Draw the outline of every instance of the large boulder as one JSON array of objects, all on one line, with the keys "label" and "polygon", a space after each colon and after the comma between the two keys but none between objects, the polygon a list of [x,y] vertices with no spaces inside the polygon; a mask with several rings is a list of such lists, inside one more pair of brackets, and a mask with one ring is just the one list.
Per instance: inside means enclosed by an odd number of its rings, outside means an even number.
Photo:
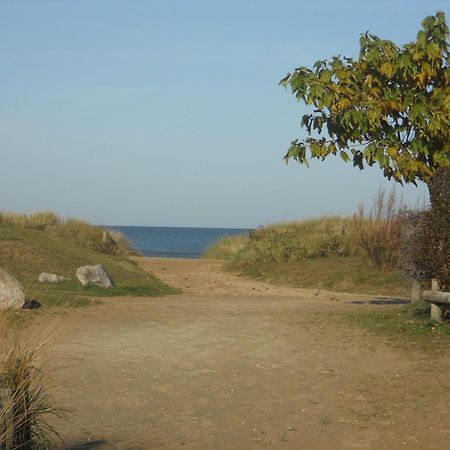
[{"label": "large boulder", "polygon": [[87,266],[82,266],[78,268],[76,272],[76,276],[83,286],[89,285],[90,284],[99,286],[105,288],[114,288],[115,286],[114,282],[108,274],[103,266],[101,264],[97,265]]},{"label": "large boulder", "polygon": [[21,309],[25,303],[25,295],[23,289],[21,285],[14,277],[4,270],[0,268],[0,309]]},{"label": "large boulder", "polygon": [[69,279],[62,276],[56,274],[48,273],[41,273],[39,276],[38,281],[42,283],[59,283],[63,281]]}]

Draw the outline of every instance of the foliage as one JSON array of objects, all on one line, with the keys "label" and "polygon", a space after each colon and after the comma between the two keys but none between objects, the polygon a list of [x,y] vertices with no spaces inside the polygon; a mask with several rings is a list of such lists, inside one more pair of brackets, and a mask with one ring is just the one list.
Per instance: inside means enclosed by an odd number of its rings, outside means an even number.
[{"label": "foliage", "polygon": [[398,204],[394,189],[389,196],[386,196],[384,191],[380,190],[373,203],[372,209],[367,215],[363,204],[360,206],[357,213],[353,216],[354,232],[358,245],[366,252],[375,267],[380,268],[397,268],[402,235],[405,218],[405,208],[400,200]]},{"label": "foliage", "polygon": [[[294,139],[285,157],[286,161],[291,158],[308,165],[307,150],[312,158],[324,159],[330,155],[340,155],[344,161],[352,160],[354,166],[364,169],[364,162],[370,166],[377,164],[382,168],[386,177],[401,182],[429,181],[438,168],[450,166],[450,79],[448,38],[449,32],[443,11],[424,19],[416,40],[401,47],[392,42],[367,33],[361,36],[359,59],[336,56],[329,60],[316,61],[313,70],[301,66],[281,80],[280,84],[291,89],[297,100],[315,108],[312,114],[304,114],[301,123],[309,135],[305,140]],[[326,131],[328,138],[322,136]]]},{"label": "foliage", "polygon": [[402,268],[406,275],[429,285],[431,278],[437,278],[441,289],[445,291],[450,291],[450,170],[441,168],[435,175],[432,182],[433,206],[431,210],[409,215],[407,223],[407,227],[402,246]]}]

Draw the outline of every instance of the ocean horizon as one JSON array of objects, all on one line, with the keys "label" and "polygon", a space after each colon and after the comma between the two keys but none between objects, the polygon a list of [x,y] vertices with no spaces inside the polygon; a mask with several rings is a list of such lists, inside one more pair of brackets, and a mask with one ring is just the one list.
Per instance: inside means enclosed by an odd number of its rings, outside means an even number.
[{"label": "ocean horizon", "polygon": [[145,256],[157,257],[178,258],[199,259],[209,247],[225,236],[232,236],[251,232],[252,229],[246,228],[222,228],[200,227],[172,227],[150,226],[115,226],[107,226],[108,229],[121,232],[127,239],[131,241],[133,248],[140,252]]}]

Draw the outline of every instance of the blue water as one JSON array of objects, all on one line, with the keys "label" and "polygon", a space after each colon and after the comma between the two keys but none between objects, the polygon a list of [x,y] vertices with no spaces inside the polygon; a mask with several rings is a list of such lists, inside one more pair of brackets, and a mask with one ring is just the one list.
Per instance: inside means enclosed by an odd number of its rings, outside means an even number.
[{"label": "blue water", "polygon": [[193,228],[171,227],[150,227],[128,226],[108,226],[109,229],[122,232],[132,243],[134,248],[146,256],[178,258],[190,258],[195,259],[201,257],[205,250],[226,235],[231,236],[250,232],[250,229],[212,228]]}]

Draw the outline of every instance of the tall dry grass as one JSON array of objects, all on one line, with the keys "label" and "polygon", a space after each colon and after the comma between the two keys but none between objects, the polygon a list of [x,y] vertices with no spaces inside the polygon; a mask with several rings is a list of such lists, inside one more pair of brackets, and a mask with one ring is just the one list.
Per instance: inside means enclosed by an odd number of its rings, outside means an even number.
[{"label": "tall dry grass", "polygon": [[14,314],[0,310],[0,450],[29,450],[55,448],[60,441],[58,433],[48,420],[51,416],[64,417],[64,412],[53,405],[45,386],[46,377],[42,366],[39,362],[43,348],[46,344],[46,340],[35,343],[31,341],[23,341],[14,326]]},{"label": "tall dry grass", "polygon": [[[299,261],[310,258],[332,256],[342,257],[355,254],[358,250],[352,235],[352,219],[336,216],[328,216],[314,219],[272,225],[252,231],[246,239],[234,237],[220,243],[221,250],[215,253],[225,255],[230,268],[238,268],[261,263],[278,263]],[[209,254],[214,253],[210,250]]]},{"label": "tall dry grass", "polygon": [[213,246],[205,253],[205,257],[226,259],[229,268],[247,268],[253,265],[272,263],[290,263],[320,257],[368,256],[373,266],[379,269],[397,269],[406,214],[406,208],[402,198],[397,198],[395,190],[389,193],[379,190],[369,210],[361,204],[356,214],[351,217],[329,216],[299,221],[270,225],[253,231],[248,235],[226,237]]},{"label": "tall dry grass", "polygon": [[229,236],[225,236],[213,245],[208,248],[204,253],[203,257],[209,259],[227,259],[237,252],[241,250],[247,243],[249,239],[249,234],[239,234],[241,235]]},{"label": "tall dry grass", "polygon": [[83,220],[72,218],[64,220],[51,211],[44,211],[31,214],[21,214],[5,212],[0,212],[0,223],[25,227],[40,230],[71,241],[77,244],[100,252],[117,256],[123,256],[134,255],[138,253],[133,249],[130,241],[121,233],[117,231],[111,231],[104,227],[93,225]]},{"label": "tall dry grass", "polygon": [[358,211],[353,217],[353,228],[357,245],[365,252],[370,259],[373,265],[378,268],[397,268],[398,264],[406,213],[406,207],[402,198],[398,199],[394,189],[387,195],[385,191],[380,190],[375,198],[369,212],[363,204],[359,206]]}]

